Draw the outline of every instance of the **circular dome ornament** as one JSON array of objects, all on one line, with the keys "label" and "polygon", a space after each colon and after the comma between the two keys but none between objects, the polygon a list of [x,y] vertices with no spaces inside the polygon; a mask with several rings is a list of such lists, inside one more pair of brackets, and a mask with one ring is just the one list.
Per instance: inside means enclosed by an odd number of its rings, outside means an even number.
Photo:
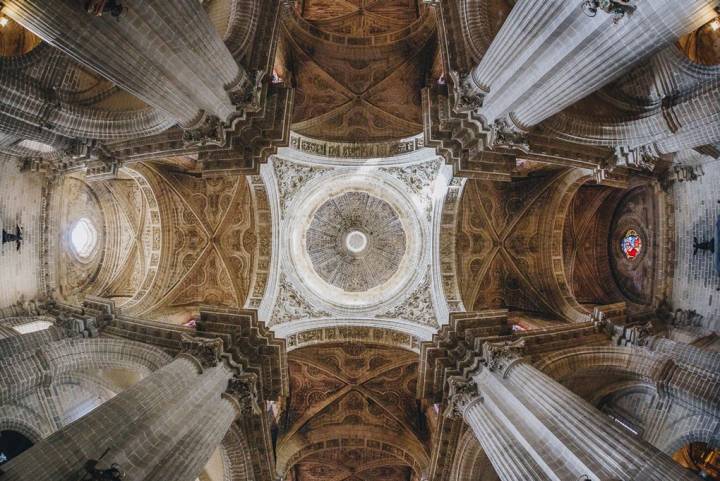
[{"label": "circular dome ornament", "polygon": [[384,172],[378,171],[370,172],[340,169],[313,179],[294,195],[286,210],[280,237],[281,261],[287,268],[287,281],[310,306],[334,316],[372,316],[385,312],[403,299],[423,281],[426,271],[417,267],[426,265],[430,252],[426,227],[420,220],[418,206],[412,193],[402,181]]},{"label": "circular dome ornament", "polygon": [[389,203],[365,192],[349,191],[326,200],[313,214],[310,226],[306,233],[306,248],[314,270],[324,281],[347,292],[362,292],[367,291],[387,281],[398,269],[406,249],[406,235],[398,214]]},{"label": "circular dome ornament", "polygon": [[621,251],[626,259],[632,261],[638,257],[642,249],[643,245],[642,238],[635,229],[629,229],[621,241]]}]

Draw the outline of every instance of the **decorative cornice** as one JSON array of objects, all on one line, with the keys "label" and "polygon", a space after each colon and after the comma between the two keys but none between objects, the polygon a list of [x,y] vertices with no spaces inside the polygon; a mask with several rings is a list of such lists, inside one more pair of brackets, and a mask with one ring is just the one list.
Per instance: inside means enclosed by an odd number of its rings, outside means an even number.
[{"label": "decorative cornice", "polygon": [[425,147],[423,137],[419,136],[403,139],[384,142],[364,143],[352,143],[325,141],[314,139],[292,132],[290,136],[290,148],[305,153],[318,156],[345,159],[387,158],[414,152]]},{"label": "decorative cornice", "polygon": [[656,164],[660,161],[659,156],[655,148],[651,144],[632,148],[624,146],[616,146],[614,152],[613,163],[610,167],[610,170],[616,166],[627,167],[652,172],[655,168]]}]

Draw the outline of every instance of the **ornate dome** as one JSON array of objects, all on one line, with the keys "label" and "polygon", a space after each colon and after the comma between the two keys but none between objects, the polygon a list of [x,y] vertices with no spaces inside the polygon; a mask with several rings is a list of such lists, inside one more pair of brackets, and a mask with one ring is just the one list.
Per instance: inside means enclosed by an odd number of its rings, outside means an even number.
[{"label": "ornate dome", "polygon": [[406,235],[397,212],[386,202],[367,193],[354,191],[344,193],[328,200],[317,209],[312,218],[311,224],[306,234],[306,248],[314,270],[325,281],[348,292],[363,292],[386,282],[398,269],[406,248]]}]

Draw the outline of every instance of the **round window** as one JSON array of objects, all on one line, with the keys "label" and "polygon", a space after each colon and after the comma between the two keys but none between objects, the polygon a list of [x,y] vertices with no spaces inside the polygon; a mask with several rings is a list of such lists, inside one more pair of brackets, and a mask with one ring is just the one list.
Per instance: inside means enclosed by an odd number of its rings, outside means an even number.
[{"label": "round window", "polygon": [[88,258],[92,254],[97,242],[97,232],[91,221],[86,218],[82,218],[74,224],[70,233],[70,242],[73,249],[79,258]]},{"label": "round window", "polygon": [[642,239],[636,230],[630,229],[626,233],[621,242],[621,249],[625,258],[632,261],[638,257],[642,249],[643,245]]}]

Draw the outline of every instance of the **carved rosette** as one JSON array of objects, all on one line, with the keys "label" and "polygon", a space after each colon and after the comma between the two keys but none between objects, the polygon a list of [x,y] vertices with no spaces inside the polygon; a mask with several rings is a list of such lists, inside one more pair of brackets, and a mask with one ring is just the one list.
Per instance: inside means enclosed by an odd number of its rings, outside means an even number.
[{"label": "carved rosette", "polygon": [[255,374],[243,374],[232,377],[228,382],[228,385],[222,397],[227,399],[235,406],[238,416],[259,415],[261,412],[258,401],[257,380]]},{"label": "carved rosette", "polygon": [[223,351],[223,342],[221,338],[208,339],[190,336],[183,334],[181,338],[182,349],[178,356],[189,358],[195,362],[201,370],[211,368],[217,366],[220,362]]},{"label": "carved rosette", "polygon": [[443,416],[454,419],[462,419],[463,413],[470,403],[481,398],[477,385],[474,380],[458,376],[449,377],[447,382],[449,388],[447,400],[447,406],[443,413]]},{"label": "carved rosette", "polygon": [[490,371],[497,372],[505,377],[513,365],[521,360],[525,352],[525,339],[518,339],[520,340],[495,343],[485,342],[482,347],[484,363]]}]

